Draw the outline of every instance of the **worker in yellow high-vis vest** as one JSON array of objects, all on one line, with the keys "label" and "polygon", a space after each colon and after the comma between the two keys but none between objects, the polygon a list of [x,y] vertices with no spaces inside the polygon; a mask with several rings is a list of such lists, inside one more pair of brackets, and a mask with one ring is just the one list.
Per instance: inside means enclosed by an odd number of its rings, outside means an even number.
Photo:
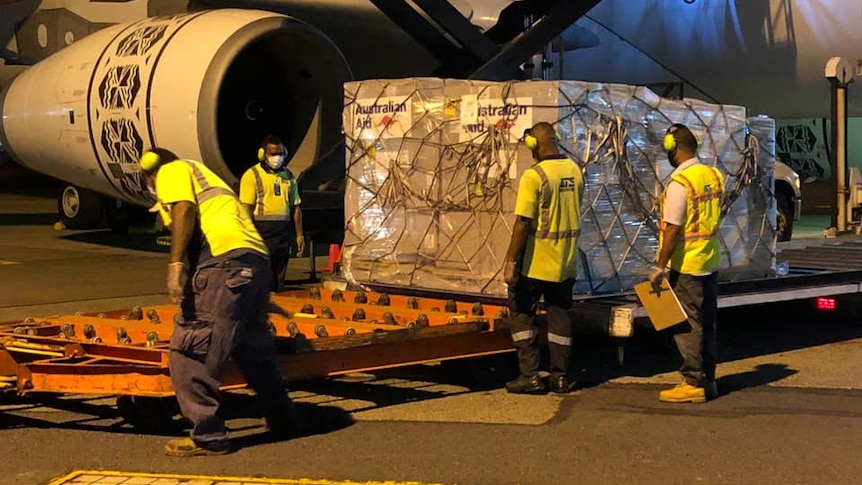
[{"label": "worker in yellow high-vis vest", "polygon": [[701,163],[697,157],[698,140],[687,126],[673,123],[668,129],[663,140],[663,147],[674,170],[662,196],[660,245],[656,265],[648,278],[657,285],[665,275],[687,314],[687,322],[671,327],[676,345],[682,358],[681,373],[685,381],[675,387],[661,392],[659,398],[663,402],[703,402],[718,396],[715,375],[717,359],[716,323],[717,313],[717,273],[721,260],[720,230],[721,224],[721,205],[724,188],[723,176],[717,169]]},{"label": "worker in yellow high-vis vest", "polygon": [[142,155],[140,166],[146,186],[157,199],[156,206],[165,224],[171,231],[170,261],[167,280],[168,293],[172,301],[179,304],[170,341],[169,364],[171,380],[182,414],[194,425],[189,438],[170,440],[165,447],[166,455],[187,456],[222,454],[232,451],[223,419],[217,413],[221,399],[219,389],[223,372],[231,357],[261,400],[267,425],[271,431],[284,435],[298,430],[299,423],[292,403],[285,390],[278,367],[275,347],[267,321],[271,274],[267,249],[246,210],[228,185],[202,163],[181,159],[167,149],[155,148]]},{"label": "worker in yellow high-vis vest", "polygon": [[[510,314],[507,321],[519,359],[520,376],[506,384],[507,392],[522,394],[544,393],[547,389],[561,394],[570,392],[575,387],[569,376],[571,356],[572,332],[571,310],[574,284],[577,271],[578,243],[580,228],[580,208],[584,185],[580,167],[571,159],[560,153],[556,131],[550,123],[540,122],[524,133],[524,143],[531,151],[536,163],[521,175],[515,208],[516,218],[504,265],[504,277],[508,287],[508,306]],[[547,337],[550,356],[550,376],[547,386],[538,374],[539,352],[537,341],[537,330],[533,322],[540,298],[544,298],[548,329]]]},{"label": "worker in yellow high-vis vest", "polygon": [[271,265],[274,277],[272,291],[281,291],[284,286],[286,269],[291,255],[291,244],[295,240],[298,257],[303,254],[305,245],[302,224],[301,197],[295,176],[286,166],[285,161],[288,154],[280,138],[270,135],[263,140],[258,151],[258,163],[247,170],[241,177],[239,195],[241,202],[246,205],[254,220],[255,225],[262,236],[269,250]]}]

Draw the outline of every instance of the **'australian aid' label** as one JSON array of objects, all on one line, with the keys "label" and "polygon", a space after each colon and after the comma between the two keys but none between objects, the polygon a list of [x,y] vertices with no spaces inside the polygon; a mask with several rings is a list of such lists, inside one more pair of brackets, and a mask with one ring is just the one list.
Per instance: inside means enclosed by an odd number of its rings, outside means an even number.
[{"label": "'australian aid' label", "polygon": [[524,131],[532,126],[533,118],[532,97],[502,99],[486,98],[479,98],[475,95],[466,95],[461,98],[460,122],[461,126],[459,141],[464,142],[476,139],[487,133],[493,125],[497,132],[508,133],[508,138],[511,143],[517,142],[522,136]]},{"label": "'australian aid' label", "polygon": [[353,129],[354,136],[366,139],[386,139],[403,137],[409,130],[412,124],[411,105],[407,96],[398,96],[394,97],[383,97],[368,99],[358,99],[352,107]]}]

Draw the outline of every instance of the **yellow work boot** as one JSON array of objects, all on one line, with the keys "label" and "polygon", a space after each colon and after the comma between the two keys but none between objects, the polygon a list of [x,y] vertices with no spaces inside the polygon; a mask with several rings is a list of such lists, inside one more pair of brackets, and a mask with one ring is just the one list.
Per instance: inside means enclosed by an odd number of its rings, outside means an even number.
[{"label": "yellow work boot", "polygon": [[706,394],[704,388],[693,386],[687,383],[681,383],[671,389],[660,391],[659,400],[663,402],[680,403],[702,403],[706,402]]}]

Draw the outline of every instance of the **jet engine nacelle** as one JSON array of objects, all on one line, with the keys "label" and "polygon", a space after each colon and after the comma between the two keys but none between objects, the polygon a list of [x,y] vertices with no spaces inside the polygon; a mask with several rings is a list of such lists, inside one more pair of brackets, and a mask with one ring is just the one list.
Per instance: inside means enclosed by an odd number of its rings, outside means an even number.
[{"label": "jet engine nacelle", "polygon": [[0,95],[0,140],[7,151],[24,166],[59,179],[136,205],[149,205],[153,200],[142,186],[137,161],[144,150],[154,146],[166,147],[184,158],[201,160],[229,183],[236,184],[243,171],[256,162],[256,152],[262,138],[270,132],[280,136],[289,152],[290,168],[297,174],[341,142],[342,83],[352,77],[349,67],[336,46],[322,32],[298,20],[271,12],[240,9],[223,9],[147,19],[111,26],[85,37],[21,73]]}]

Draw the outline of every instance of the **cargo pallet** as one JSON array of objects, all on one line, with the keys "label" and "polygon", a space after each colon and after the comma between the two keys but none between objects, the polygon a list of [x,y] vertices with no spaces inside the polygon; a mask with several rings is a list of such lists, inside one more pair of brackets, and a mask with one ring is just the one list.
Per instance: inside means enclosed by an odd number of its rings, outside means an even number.
[{"label": "cargo pallet", "polygon": [[[382,293],[312,288],[273,294],[268,323],[277,345],[280,370],[287,381],[321,378],[337,375],[460,358],[487,356],[514,351],[509,331],[499,327],[500,318],[506,313],[504,307],[473,302],[411,297]],[[159,398],[174,395],[168,365],[169,344],[176,306],[165,305],[93,314],[65,315],[0,324],[0,383],[23,394],[35,392],[133,396]],[[246,385],[236,366],[230,365],[224,375],[222,389],[238,389]]]}]

